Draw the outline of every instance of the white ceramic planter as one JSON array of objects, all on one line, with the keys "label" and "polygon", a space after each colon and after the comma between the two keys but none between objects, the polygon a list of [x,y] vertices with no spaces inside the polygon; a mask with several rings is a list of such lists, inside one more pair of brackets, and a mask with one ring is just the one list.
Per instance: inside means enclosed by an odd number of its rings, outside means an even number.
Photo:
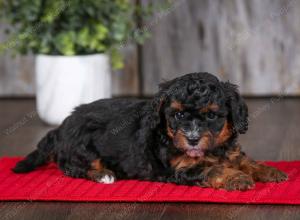
[{"label": "white ceramic planter", "polygon": [[96,54],[95,55],[75,56],[59,56],[37,55],[36,60],[36,64],[37,110],[40,118],[49,124],[56,125],[60,124],[72,111],[78,105],[91,102],[99,99],[111,97],[111,74],[109,58],[106,54]]}]

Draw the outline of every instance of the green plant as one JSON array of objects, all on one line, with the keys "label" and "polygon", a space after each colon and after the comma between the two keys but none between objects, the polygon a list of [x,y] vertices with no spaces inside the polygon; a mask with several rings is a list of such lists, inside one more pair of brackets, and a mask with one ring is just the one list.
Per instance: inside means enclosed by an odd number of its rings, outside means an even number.
[{"label": "green plant", "polygon": [[31,53],[38,54],[61,55],[71,56],[72,55],[84,55],[98,53],[110,53],[113,67],[116,68],[122,68],[123,64],[119,49],[121,47],[129,41],[141,43],[147,34],[146,32],[136,32],[135,16],[147,16],[151,14],[151,6],[140,8],[132,4],[130,0],[31,0],[0,0],[0,13],[3,21],[10,24],[15,28],[8,30],[8,40],[0,45],[0,50],[12,49],[16,52],[23,54]]}]

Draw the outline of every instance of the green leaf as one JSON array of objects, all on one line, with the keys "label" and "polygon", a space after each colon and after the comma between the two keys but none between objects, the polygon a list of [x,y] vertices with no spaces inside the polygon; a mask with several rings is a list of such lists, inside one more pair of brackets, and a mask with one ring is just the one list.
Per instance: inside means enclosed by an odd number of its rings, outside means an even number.
[{"label": "green leaf", "polygon": [[45,1],[45,8],[43,16],[41,17],[41,21],[47,23],[51,23],[60,16],[61,12],[62,14],[64,10],[66,10],[69,5],[64,1],[60,0],[55,0],[51,1]]},{"label": "green leaf", "polygon": [[55,39],[55,45],[57,50],[63,55],[69,56],[74,55],[76,54],[74,40],[76,35],[74,31],[70,31],[68,32],[63,32],[57,35]]},{"label": "green leaf", "polygon": [[124,67],[124,63],[122,54],[116,49],[113,48],[110,52],[111,60],[112,67],[117,70],[118,69],[122,69]]},{"label": "green leaf", "polygon": [[89,31],[88,27],[85,27],[83,28],[78,32],[77,41],[78,44],[83,47],[87,47],[89,45],[90,37]]},{"label": "green leaf", "polygon": [[96,32],[95,36],[98,40],[102,40],[106,38],[109,32],[109,31],[103,24],[99,23],[100,24],[96,24],[95,27],[95,32]]}]

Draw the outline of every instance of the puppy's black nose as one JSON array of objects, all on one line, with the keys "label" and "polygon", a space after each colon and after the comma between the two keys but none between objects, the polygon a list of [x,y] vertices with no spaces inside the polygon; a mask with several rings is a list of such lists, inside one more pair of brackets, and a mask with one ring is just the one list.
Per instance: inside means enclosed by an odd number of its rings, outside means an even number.
[{"label": "puppy's black nose", "polygon": [[193,146],[196,146],[198,144],[199,140],[198,138],[187,138],[188,143]]}]

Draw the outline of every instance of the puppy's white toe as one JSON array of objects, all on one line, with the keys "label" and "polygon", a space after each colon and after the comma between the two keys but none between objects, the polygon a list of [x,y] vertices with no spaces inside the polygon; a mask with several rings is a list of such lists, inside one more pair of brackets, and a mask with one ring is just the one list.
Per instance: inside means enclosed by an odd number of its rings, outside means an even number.
[{"label": "puppy's white toe", "polygon": [[97,179],[97,181],[98,183],[111,184],[115,182],[115,177],[110,175],[105,175],[99,179]]}]

